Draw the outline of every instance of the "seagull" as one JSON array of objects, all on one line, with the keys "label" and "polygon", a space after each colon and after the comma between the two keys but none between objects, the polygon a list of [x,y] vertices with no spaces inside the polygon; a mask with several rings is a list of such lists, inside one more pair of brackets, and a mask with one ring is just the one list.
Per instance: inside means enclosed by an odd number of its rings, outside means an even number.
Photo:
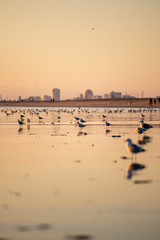
[{"label": "seagull", "polygon": [[39,116],[38,115],[39,120],[42,120],[44,118]]},{"label": "seagull", "polygon": [[83,123],[87,122],[81,118],[80,117],[80,122]]},{"label": "seagull", "polygon": [[73,117],[75,118],[75,120],[79,121],[81,119],[77,117]]},{"label": "seagull", "polygon": [[27,119],[27,123],[30,123],[30,119],[28,117]]},{"label": "seagull", "polygon": [[126,142],[127,142],[126,147],[128,151],[129,152],[133,154],[135,154],[135,157],[137,153],[144,152],[145,150],[137,145],[132,143],[132,140],[131,139],[127,139]]},{"label": "seagull", "polygon": [[141,113],[142,120],[144,117],[146,116]]},{"label": "seagull", "polygon": [[105,121],[106,126],[110,126],[111,124],[110,123],[106,121],[106,123]]},{"label": "seagull", "polygon": [[147,129],[152,128],[152,125],[150,125],[146,123],[145,124],[143,120],[141,120],[140,123],[140,127],[143,128],[144,131],[149,130]]},{"label": "seagull", "polygon": [[78,126],[81,128],[87,126],[79,122],[77,122]]},{"label": "seagull", "polygon": [[18,119],[19,126],[20,125],[26,124],[24,122]]},{"label": "seagull", "polygon": [[142,134],[144,131],[144,129],[142,128],[136,128],[136,133],[138,134]]}]

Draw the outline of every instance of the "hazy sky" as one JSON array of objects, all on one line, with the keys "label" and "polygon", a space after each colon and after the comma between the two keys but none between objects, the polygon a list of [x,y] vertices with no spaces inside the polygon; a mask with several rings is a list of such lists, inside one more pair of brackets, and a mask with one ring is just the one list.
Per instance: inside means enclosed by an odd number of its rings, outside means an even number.
[{"label": "hazy sky", "polygon": [[20,95],[23,97],[34,95],[51,95],[51,88],[60,88],[62,99],[76,97],[87,88],[91,88],[95,95],[101,95],[109,92],[113,90],[138,96],[144,91],[144,97],[152,97],[160,95],[160,0],[0,0],[0,94],[5,98],[16,98]]}]

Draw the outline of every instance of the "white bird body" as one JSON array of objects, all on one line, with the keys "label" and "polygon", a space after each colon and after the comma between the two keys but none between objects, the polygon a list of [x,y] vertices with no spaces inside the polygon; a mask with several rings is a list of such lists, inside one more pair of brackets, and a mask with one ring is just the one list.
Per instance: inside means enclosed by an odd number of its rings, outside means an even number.
[{"label": "white bird body", "polygon": [[131,139],[127,139],[126,142],[127,142],[126,147],[128,151],[129,152],[135,154],[142,152],[146,151],[145,150],[137,145],[132,143],[132,140]]}]

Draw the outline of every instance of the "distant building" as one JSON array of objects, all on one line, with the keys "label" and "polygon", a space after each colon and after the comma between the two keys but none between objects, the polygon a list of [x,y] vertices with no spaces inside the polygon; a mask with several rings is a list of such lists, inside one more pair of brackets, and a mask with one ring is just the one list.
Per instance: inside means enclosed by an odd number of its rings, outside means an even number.
[{"label": "distant building", "polygon": [[112,91],[111,93],[110,91],[110,98],[121,98],[122,93],[120,92],[116,92]]},{"label": "distant building", "polygon": [[56,88],[54,88],[53,90],[52,88],[51,96],[51,100],[58,101],[60,101],[60,89]]},{"label": "distant building", "polygon": [[93,93],[90,89],[86,89],[83,93],[83,99],[93,99]]},{"label": "distant building", "polygon": [[34,99],[34,101],[42,101],[41,97],[39,96],[35,96]]},{"label": "distant building", "polygon": [[18,101],[21,101],[22,99],[20,95],[18,98]]},{"label": "distant building", "polygon": [[51,96],[43,95],[42,97],[42,101],[51,101]]},{"label": "distant building", "polygon": [[30,96],[30,97],[25,100],[27,101],[42,101],[41,97],[39,96]]},{"label": "distant building", "polygon": [[73,100],[82,100],[83,98],[83,94],[81,94],[77,97],[74,97]]},{"label": "distant building", "polygon": [[104,98],[107,99],[109,98],[109,94],[105,93],[107,94],[104,94]]},{"label": "distant building", "polygon": [[94,99],[102,99],[102,96],[101,95],[98,95],[94,96]]},{"label": "distant building", "polygon": [[123,98],[137,98],[135,96],[131,96],[131,95],[126,94],[121,97]]}]

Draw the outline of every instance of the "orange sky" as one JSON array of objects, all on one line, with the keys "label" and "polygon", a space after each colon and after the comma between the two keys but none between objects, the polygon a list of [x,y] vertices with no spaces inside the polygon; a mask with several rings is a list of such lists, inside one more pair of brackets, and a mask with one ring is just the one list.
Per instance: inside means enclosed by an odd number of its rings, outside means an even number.
[{"label": "orange sky", "polygon": [[155,96],[160,95],[160,48],[159,44],[160,40],[160,1],[155,0],[62,0],[0,0],[0,31],[1,35],[0,42],[0,93],[3,98],[16,98],[20,95],[26,97],[33,95],[51,95],[51,88],[61,88],[61,99],[76,97],[87,88],[92,89],[95,95],[102,95],[113,90],[137,96],[141,96],[142,91],[144,91],[144,97]]}]

